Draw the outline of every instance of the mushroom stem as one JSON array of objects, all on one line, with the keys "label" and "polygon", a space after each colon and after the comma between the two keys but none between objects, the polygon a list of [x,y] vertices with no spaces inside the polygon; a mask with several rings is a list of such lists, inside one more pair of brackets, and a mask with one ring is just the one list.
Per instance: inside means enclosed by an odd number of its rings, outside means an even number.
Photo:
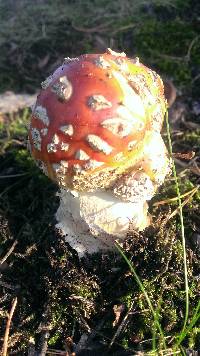
[{"label": "mushroom stem", "polygon": [[62,188],[58,194],[60,198],[60,205],[56,214],[57,223],[56,228],[65,236],[67,241],[74,250],[75,248],[80,258],[86,253],[91,254],[103,250],[112,249],[114,246],[114,241],[117,239],[123,239],[132,225],[134,229],[142,230],[148,225],[149,219],[147,215],[148,207],[146,201],[142,200],[136,202],[124,201],[115,196],[112,191],[99,191],[88,193],[80,193],[64,189]]},{"label": "mushroom stem", "polygon": [[160,133],[155,132],[151,132],[143,152],[143,158],[140,162],[140,166],[136,167],[118,178],[113,185],[106,190],[98,189],[92,192],[80,192],[62,188],[58,194],[60,198],[60,205],[56,214],[57,224],[56,226],[66,238],[66,240],[77,252],[80,258],[87,253],[91,254],[103,250],[113,249],[115,239],[123,240],[130,229],[139,231],[143,230],[149,225],[150,219],[148,213],[148,202],[153,196],[158,186],[163,183],[165,177],[170,171],[170,163],[165,146]]}]

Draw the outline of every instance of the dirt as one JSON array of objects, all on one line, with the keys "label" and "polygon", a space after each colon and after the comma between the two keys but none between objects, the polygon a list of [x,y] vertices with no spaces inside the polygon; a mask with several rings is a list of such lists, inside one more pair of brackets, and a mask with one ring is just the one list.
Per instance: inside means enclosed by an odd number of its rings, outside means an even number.
[{"label": "dirt", "polygon": [[[98,51],[107,45],[133,56],[140,55],[141,61],[155,69],[164,77],[172,81],[177,91],[177,98],[169,112],[172,142],[180,190],[182,196],[189,289],[189,317],[185,335],[179,348],[176,342],[183,328],[185,313],[185,283],[180,219],[177,201],[177,193],[173,176],[169,177],[151,202],[152,226],[141,233],[130,231],[122,247],[129,263],[118,252],[89,256],[80,260],[75,252],[54,229],[55,221],[54,215],[58,206],[57,187],[37,169],[27,149],[27,127],[30,117],[30,111],[21,108],[11,115],[2,111],[0,123],[0,242],[0,290],[0,338],[2,345],[5,340],[6,325],[13,301],[18,298],[10,326],[8,344],[8,354],[13,355],[55,355],[73,355],[73,350],[78,355],[150,355],[170,355],[174,353],[193,355],[200,350],[200,312],[197,308],[200,292],[199,202],[200,153],[199,50],[199,1],[176,1],[171,7],[166,0],[161,6],[158,0],[141,7],[135,3],[132,9],[129,0],[123,2],[85,1],[87,15],[79,1],[69,2],[59,1],[55,7],[55,2],[37,1],[33,3],[26,0],[17,2],[0,0],[0,17],[2,24],[0,32],[0,48],[2,55],[0,62],[0,85],[2,96],[7,90],[17,93],[35,94],[39,87],[39,83],[57,67],[66,56],[76,56],[81,53]],[[140,278],[153,306],[166,340],[155,326],[155,320],[144,294],[134,276],[130,263]],[[163,136],[167,144],[167,133],[164,125]],[[116,310],[120,311],[116,318]]]}]

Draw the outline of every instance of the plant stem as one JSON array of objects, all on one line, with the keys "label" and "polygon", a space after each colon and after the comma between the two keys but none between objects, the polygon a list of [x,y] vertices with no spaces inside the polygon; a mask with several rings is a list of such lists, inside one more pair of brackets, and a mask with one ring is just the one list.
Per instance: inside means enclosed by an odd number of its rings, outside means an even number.
[{"label": "plant stem", "polygon": [[184,224],[182,206],[181,198],[176,170],[174,161],[172,157],[172,143],[171,139],[169,123],[168,116],[168,112],[166,112],[166,120],[167,134],[169,146],[169,151],[172,161],[172,168],[175,181],[176,188],[178,199],[179,210],[180,212],[181,232],[183,251],[184,272],[185,284],[185,314],[184,323],[180,334],[179,335],[178,339],[181,338],[181,334],[184,332],[188,321],[189,311],[189,288],[188,283],[187,262],[186,250],[185,233]]}]

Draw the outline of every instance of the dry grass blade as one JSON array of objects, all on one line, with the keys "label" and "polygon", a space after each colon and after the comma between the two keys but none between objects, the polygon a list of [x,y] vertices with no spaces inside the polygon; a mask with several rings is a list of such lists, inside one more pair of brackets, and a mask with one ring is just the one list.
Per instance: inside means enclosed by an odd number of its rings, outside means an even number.
[{"label": "dry grass blade", "polygon": [[[192,192],[187,199],[186,198],[182,204],[181,203],[182,207],[182,208],[186,205],[197,191],[199,188],[199,186],[195,187],[197,188],[194,188]],[[169,216],[166,222],[167,222],[178,213],[180,212],[180,207],[177,207]]]},{"label": "dry grass blade", "polygon": [[12,253],[14,251],[16,244],[17,246],[18,241],[16,240],[15,240],[11,247],[4,257],[0,260],[0,264],[3,264]]},{"label": "dry grass blade", "polygon": [[29,173],[21,173],[19,174],[5,175],[0,175],[0,179],[4,179],[13,178],[24,176],[28,174]]},{"label": "dry grass blade", "polygon": [[[157,355],[165,356],[180,355],[181,355],[181,351],[179,350],[176,351],[172,349],[167,349],[165,350],[161,350],[158,355],[157,350],[155,354],[155,352],[150,352],[145,355],[151,356],[159,356]],[[146,354],[142,354],[144,355]]]},{"label": "dry grass blade", "polygon": [[[171,214],[168,220],[170,219],[171,215],[174,216],[177,212],[178,211],[179,212],[181,228],[181,234],[183,253],[184,276],[185,288],[185,312],[184,321],[182,329],[180,333],[181,336],[185,331],[189,316],[189,291],[188,276],[187,263],[186,246],[185,233],[185,229],[183,215],[183,207],[187,202],[190,198],[188,200],[188,197],[182,205],[181,197],[176,170],[174,160],[172,160],[172,169],[174,177],[176,189],[178,200],[178,209],[176,209],[176,211]],[[172,153],[172,142],[171,138],[169,122],[168,117],[168,112],[166,112],[166,124],[168,140],[169,149],[169,153],[172,158],[173,151]]]},{"label": "dry grass blade", "polygon": [[12,305],[8,318],[6,326],[6,330],[5,330],[3,346],[2,352],[2,356],[6,356],[7,355],[8,343],[10,327],[12,319],[17,303],[17,297],[15,297],[13,301]]},{"label": "dry grass blade", "polygon": [[[165,200],[159,201],[154,203],[153,206],[157,206],[171,203],[172,201],[172,203],[178,200],[178,199],[177,195],[176,197],[167,199]],[[199,188],[199,186],[198,186],[189,191],[185,193],[180,196],[181,198],[181,199],[189,195],[191,196],[189,198],[193,196],[197,191]]]},{"label": "dry grass blade", "polygon": [[95,27],[91,28],[85,28],[78,26],[74,24],[72,24],[73,28],[76,30],[81,32],[92,33],[99,32],[97,33],[107,32],[109,27],[110,26],[112,25],[114,21],[112,20],[110,21],[109,21],[105,23]]}]

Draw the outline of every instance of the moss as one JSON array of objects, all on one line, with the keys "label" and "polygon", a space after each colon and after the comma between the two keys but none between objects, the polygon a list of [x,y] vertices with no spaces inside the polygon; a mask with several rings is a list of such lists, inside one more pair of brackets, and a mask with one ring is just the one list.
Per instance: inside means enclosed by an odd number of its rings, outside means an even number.
[{"label": "moss", "polygon": [[[100,42],[104,45],[114,42],[116,47],[126,47],[129,52],[132,47],[131,43],[125,44],[123,34],[128,32],[129,28],[133,28],[135,33],[135,27],[140,29],[149,16],[152,17],[151,10],[153,10],[153,18],[157,7],[169,9],[172,4],[176,7],[179,1],[163,0],[151,0],[150,4],[145,6],[137,2],[132,2],[130,7],[129,0],[125,1],[124,6],[121,6],[121,1],[97,1],[87,0],[83,2],[77,0],[73,2],[65,2],[62,0],[55,2],[51,0],[48,4],[44,1],[36,1],[34,6],[30,6],[29,1],[25,0],[21,0],[11,6],[8,2],[0,2],[0,20],[2,25],[0,31],[0,47],[2,55],[0,62],[0,90],[10,90],[10,88],[20,91],[25,89],[31,92],[38,88],[41,81],[58,65],[58,61],[62,62],[63,58],[70,55],[75,56],[82,53],[93,52],[96,48],[98,42],[96,36],[100,33]],[[12,16],[14,10],[17,16]]]},{"label": "moss", "polygon": [[[18,291],[19,297],[19,307],[17,315],[16,326],[26,319],[27,323],[22,327],[23,339],[19,341],[21,350],[25,350],[28,342],[28,335],[37,336],[33,331],[38,329],[40,323],[46,323],[51,325],[49,345],[61,347],[63,339],[75,330],[75,341],[79,339],[81,334],[85,331],[86,324],[93,328],[99,321],[105,318],[98,339],[105,338],[112,339],[116,330],[112,325],[114,320],[113,307],[114,303],[121,303],[125,305],[125,312],[131,311],[127,324],[116,340],[125,348],[139,348],[142,341],[152,337],[151,331],[154,330],[154,322],[146,300],[124,261],[114,254],[98,255],[79,261],[76,255],[59,235],[55,237],[53,213],[54,215],[57,205],[55,194],[56,187],[43,175],[37,169],[23,144],[26,140],[26,130],[20,130],[27,118],[22,120],[23,115],[10,125],[9,146],[3,151],[8,160],[3,163],[4,171],[9,167],[13,167],[14,173],[27,172],[27,176],[22,177],[10,182],[9,190],[5,187],[6,182],[1,182],[0,208],[5,210],[4,218],[7,222],[13,239],[18,239],[18,244],[14,254],[9,258],[10,269],[4,273],[4,282],[9,283],[17,283],[20,287]],[[166,206],[152,207],[155,224],[143,233],[137,234],[131,232],[124,244],[124,250],[140,277],[158,315],[166,336],[175,335],[179,332],[182,326],[185,307],[185,299],[182,246],[180,239],[180,224],[178,215],[166,223]],[[197,255],[187,240],[188,255],[193,254],[192,262],[188,258],[188,273],[190,288],[191,317],[197,302],[198,294],[198,280],[194,277],[200,273]],[[191,233],[191,228],[196,222],[195,211],[198,215],[200,193],[196,193],[190,204],[186,206],[184,213],[186,229]],[[171,177],[162,189],[163,198],[176,196],[174,183]],[[195,188],[195,183],[187,176],[184,180],[180,179],[181,194]],[[198,341],[198,324],[196,329],[192,330],[185,341],[185,345],[196,345]],[[2,225],[1,254],[5,254],[12,243],[7,234],[7,240],[3,235],[5,230]],[[5,307],[9,308],[12,297],[12,291]],[[146,343],[144,348],[151,351],[152,343]],[[177,202],[171,204],[172,209],[176,209]],[[18,147],[12,143],[19,139]],[[161,338],[158,344],[162,347]],[[192,133],[188,131],[189,138]]]},{"label": "moss", "polygon": [[[148,62],[149,64],[157,67],[161,72],[174,79],[176,84],[183,86],[185,86],[192,81],[194,69],[199,66],[199,54],[200,46],[197,40],[198,33],[192,24],[188,21],[184,21],[177,16],[177,18],[167,21],[150,20],[145,22],[143,27],[136,36],[135,41],[137,52],[141,58],[148,58]],[[195,41],[193,45],[191,41]]]},{"label": "moss", "polygon": [[56,345],[57,342],[60,337],[60,333],[58,332],[56,332],[49,338],[48,343],[49,346],[53,346]]},{"label": "moss", "polygon": [[[127,322],[115,342],[110,352],[119,349],[119,344],[126,349],[148,352],[152,350],[152,333],[156,328],[145,298],[124,260],[114,253],[98,254],[79,260],[76,254],[54,228],[54,215],[57,209],[56,186],[47,179],[36,167],[26,148],[28,111],[23,111],[0,122],[0,137],[1,143],[0,162],[2,176],[16,175],[6,179],[0,178],[0,236],[1,244],[0,253],[3,257],[16,239],[18,242],[14,251],[7,260],[2,272],[2,281],[13,287],[9,290],[1,286],[4,300],[0,302],[2,311],[0,333],[4,334],[6,313],[9,309],[14,296],[18,295],[18,306],[13,319],[11,332],[16,338],[10,351],[20,354],[27,351],[29,337],[40,339],[40,325],[51,325],[49,344],[53,347],[63,348],[64,337],[74,335],[74,341],[78,342],[82,334],[90,328],[95,331],[95,340],[108,347],[110,341],[128,313]],[[191,82],[196,76],[199,63],[199,41],[194,41],[189,58],[181,61],[175,57],[185,57],[192,42],[197,36],[194,13],[189,8],[192,2],[179,0],[175,12],[168,7],[164,13],[162,4],[144,8],[142,16],[132,8],[123,6],[122,13],[118,11],[119,2],[96,2],[91,6],[91,1],[86,1],[88,11],[95,12],[95,17],[89,16],[86,12],[81,15],[81,6],[73,13],[69,3],[60,2],[57,11],[52,1],[52,8],[38,2],[31,16],[35,19],[40,8],[42,16],[38,17],[38,26],[29,21],[31,9],[25,7],[19,18],[15,20],[15,37],[11,39],[17,45],[12,55],[3,56],[10,48],[11,31],[6,34],[4,43],[0,42],[2,57],[0,64],[6,67],[0,74],[0,88],[34,91],[42,79],[57,66],[64,56],[94,51],[95,38],[98,34],[105,42],[114,41],[115,46],[122,49],[126,48],[128,53],[140,55],[142,60],[175,80],[184,92],[192,94],[194,86]],[[156,311],[165,334],[170,340],[175,339],[183,326],[185,309],[185,292],[180,222],[178,214],[170,218],[170,214],[177,209],[177,200],[157,206],[152,203],[161,200],[167,200],[177,196],[174,180],[170,177],[151,203],[151,213],[153,217],[153,226],[138,234],[131,230],[124,243],[124,251],[142,281]],[[187,252],[190,306],[189,322],[191,322],[199,297],[199,248],[192,242],[194,232],[199,232],[199,210],[200,194],[198,190],[184,207],[184,218]],[[178,152],[186,152],[192,148],[199,156],[200,130],[185,130],[182,135],[173,137],[174,149]],[[198,185],[198,178],[188,170],[180,174],[179,181],[181,194],[187,193]],[[200,330],[198,321],[189,333],[183,343],[184,347],[200,348],[199,341]],[[125,309],[117,326],[113,327],[114,316],[113,305],[122,303]],[[106,29],[89,33],[80,28],[97,28],[104,24]],[[4,6],[5,18],[9,26],[10,10]],[[163,348],[161,337],[156,333],[158,347]],[[102,15],[112,15],[112,6],[114,21],[107,25],[110,18]],[[59,12],[59,17],[55,16],[54,10]],[[22,335],[17,339],[18,330]],[[196,1],[195,10],[200,5]],[[46,58],[48,64],[41,63]],[[96,22],[97,9],[99,17]]]},{"label": "moss", "polygon": [[[195,349],[195,344],[196,346],[199,339],[200,333],[200,328],[198,327],[194,327],[196,328],[193,328],[191,332],[190,331],[188,339],[189,348],[193,349],[194,347]],[[198,348],[200,347],[198,346],[197,346]]]}]

